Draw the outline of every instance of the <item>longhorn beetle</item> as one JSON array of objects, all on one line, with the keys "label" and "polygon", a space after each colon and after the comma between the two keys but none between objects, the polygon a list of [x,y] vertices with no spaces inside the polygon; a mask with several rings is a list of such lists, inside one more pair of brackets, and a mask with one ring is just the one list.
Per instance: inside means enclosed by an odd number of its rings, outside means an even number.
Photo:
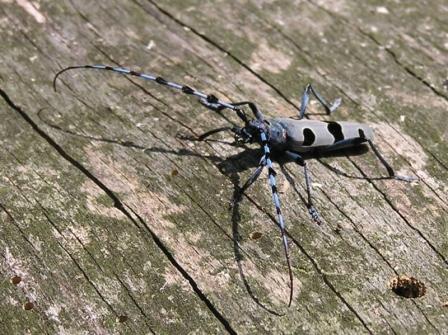
[{"label": "longhorn beetle", "polygon": [[[290,306],[293,298],[293,278],[284,220],[282,215],[276,180],[276,173],[273,167],[271,157],[271,152],[280,153],[285,155],[303,168],[307,193],[308,211],[312,219],[317,223],[321,223],[320,217],[312,202],[310,179],[306,162],[300,154],[305,152],[324,153],[344,148],[356,146],[367,142],[375,154],[387,170],[390,179],[395,179],[409,182],[416,179],[412,177],[396,175],[393,169],[380,154],[373,142],[373,129],[367,125],[353,122],[328,122],[303,119],[309,102],[310,96],[313,95],[325,109],[328,115],[335,111],[341,103],[341,99],[337,99],[330,105],[310,84],[306,86],[302,96],[298,119],[286,118],[279,118],[265,119],[262,113],[255,103],[247,101],[233,103],[222,101],[212,94],[206,94],[188,86],[168,81],[161,77],[134,71],[126,68],[103,65],[81,65],[67,67],[59,71],[53,79],[53,87],[56,92],[56,79],[66,71],[76,69],[89,69],[104,70],[137,77],[179,90],[186,94],[198,97],[201,104],[214,111],[218,112],[224,109],[232,109],[242,121],[244,125],[243,127],[225,127],[212,130],[201,135],[198,139],[203,140],[209,136],[222,131],[233,131],[236,142],[245,143],[255,142],[261,145],[262,155],[258,166],[241,188],[240,195],[249,188],[257,179],[266,166],[268,170],[268,178],[276,211],[277,219],[280,230],[289,274],[290,290],[288,307]],[[249,119],[241,107],[248,106],[255,118]]]}]

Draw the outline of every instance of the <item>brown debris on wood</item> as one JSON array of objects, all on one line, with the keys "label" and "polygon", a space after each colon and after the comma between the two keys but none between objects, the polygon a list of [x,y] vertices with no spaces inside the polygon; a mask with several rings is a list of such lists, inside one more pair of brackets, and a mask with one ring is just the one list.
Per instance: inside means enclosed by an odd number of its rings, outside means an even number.
[{"label": "brown debris on wood", "polygon": [[[0,292],[0,333],[186,334],[191,333],[285,334],[302,333],[320,334],[443,333],[448,327],[445,305],[448,288],[448,127],[448,93],[446,87],[446,7],[443,1],[392,3],[311,0],[303,1],[161,1],[146,0],[95,2],[82,0],[40,1],[1,1],[0,14],[0,272],[4,278]],[[267,117],[295,117],[303,88],[310,82],[329,100],[342,97],[342,107],[330,117],[312,101],[308,117],[317,120],[350,120],[372,124],[379,149],[399,173],[419,177],[418,184],[371,178],[387,174],[369,151],[308,160],[313,186],[313,197],[324,223],[315,226],[306,211],[303,174],[293,163],[275,164],[290,241],[295,288],[292,308],[287,309],[288,277],[265,174],[261,176],[236,205],[231,203],[234,195],[259,162],[258,146],[235,147],[231,134],[217,134],[204,143],[193,139],[202,133],[238,121],[230,111],[214,113],[184,95],[139,79],[85,70],[63,74],[56,93],[51,86],[54,74],[66,65],[102,64],[127,66],[194,87],[228,101],[255,100]],[[402,299],[389,287],[389,278],[397,278],[392,286],[401,293],[400,284],[415,285],[418,298]]]}]

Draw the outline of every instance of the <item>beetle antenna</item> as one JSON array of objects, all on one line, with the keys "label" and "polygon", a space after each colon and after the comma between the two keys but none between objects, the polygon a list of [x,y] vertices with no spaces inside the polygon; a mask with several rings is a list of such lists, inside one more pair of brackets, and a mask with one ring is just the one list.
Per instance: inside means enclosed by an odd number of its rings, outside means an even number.
[{"label": "beetle antenna", "polygon": [[245,115],[237,106],[248,104],[255,116],[258,118],[261,114],[255,104],[249,102],[235,103],[235,104],[219,100],[214,94],[206,94],[200,91],[198,91],[188,86],[169,81],[159,76],[151,75],[120,67],[114,67],[106,65],[78,65],[76,66],[70,66],[62,69],[54,76],[53,85],[54,90],[57,91],[57,81],[58,77],[67,71],[77,69],[92,69],[110,71],[125,75],[135,76],[145,80],[152,81],[171,88],[179,90],[188,95],[192,95],[198,97],[203,105],[215,111],[227,108],[236,111],[237,115],[246,123],[249,121]]}]

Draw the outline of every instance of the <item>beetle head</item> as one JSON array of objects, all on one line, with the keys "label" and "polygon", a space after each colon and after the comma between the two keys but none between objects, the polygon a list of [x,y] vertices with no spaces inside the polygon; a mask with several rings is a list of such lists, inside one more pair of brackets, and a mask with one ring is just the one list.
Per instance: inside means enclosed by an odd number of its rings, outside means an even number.
[{"label": "beetle head", "polygon": [[254,119],[247,122],[244,128],[236,128],[234,131],[237,142],[244,143],[248,143],[259,142],[261,141],[260,137],[260,133],[263,132],[269,136],[269,124],[267,121],[263,121]]}]

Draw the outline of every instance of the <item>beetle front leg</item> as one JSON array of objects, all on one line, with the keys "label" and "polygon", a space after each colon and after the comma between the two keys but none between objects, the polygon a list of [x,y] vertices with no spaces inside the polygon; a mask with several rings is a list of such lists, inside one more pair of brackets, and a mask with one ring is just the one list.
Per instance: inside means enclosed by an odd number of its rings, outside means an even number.
[{"label": "beetle front leg", "polygon": [[335,111],[339,106],[341,104],[342,100],[341,98],[337,98],[331,105],[313,88],[311,84],[308,84],[305,88],[303,95],[302,95],[299,119],[302,119],[304,116],[309,102],[310,96],[312,93],[325,109],[328,115]]},{"label": "beetle front leg", "polygon": [[196,140],[200,141],[204,141],[205,140],[210,136],[217,133],[225,131],[230,131],[234,133],[236,143],[244,143],[248,142],[244,140],[244,135],[248,136],[246,135],[248,134],[244,132],[244,128],[238,127],[223,127],[215,129],[206,132],[196,137]]},{"label": "beetle front leg", "polygon": [[308,171],[307,163],[305,161],[300,155],[294,152],[289,151],[285,151],[286,155],[291,159],[295,161],[296,163],[304,168],[304,174],[306,186],[307,196],[307,205],[308,211],[314,221],[318,224],[322,224],[322,222],[319,214],[317,210],[314,206],[311,195],[311,183]]},{"label": "beetle front leg", "polygon": [[231,127],[223,127],[215,129],[206,132],[202,134],[197,137],[197,140],[202,141],[206,139],[208,137],[214,134],[225,131],[233,131],[233,128]]},{"label": "beetle front leg", "polygon": [[266,157],[267,156],[263,155],[256,170],[252,173],[248,179],[238,191],[236,196],[234,198],[232,203],[236,203],[240,201],[242,195],[258,178],[266,165]]}]

